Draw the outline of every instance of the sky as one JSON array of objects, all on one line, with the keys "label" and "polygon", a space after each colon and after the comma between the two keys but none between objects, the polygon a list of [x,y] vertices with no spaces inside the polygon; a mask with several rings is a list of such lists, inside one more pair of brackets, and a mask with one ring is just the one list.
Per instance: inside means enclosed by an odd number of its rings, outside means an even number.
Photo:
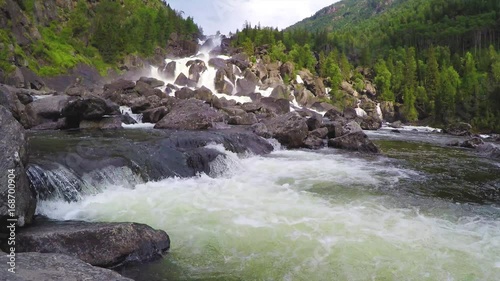
[{"label": "sky", "polygon": [[202,27],[205,35],[209,35],[214,34],[218,31],[226,35],[230,32],[234,32],[238,29],[242,29],[245,21],[249,21],[252,25],[256,25],[260,22],[261,26],[268,26],[277,27],[280,29],[285,28],[303,19],[313,15],[317,11],[324,7],[339,1],[337,0],[166,0],[173,9],[184,12],[184,16],[189,16],[193,17],[195,22]]}]

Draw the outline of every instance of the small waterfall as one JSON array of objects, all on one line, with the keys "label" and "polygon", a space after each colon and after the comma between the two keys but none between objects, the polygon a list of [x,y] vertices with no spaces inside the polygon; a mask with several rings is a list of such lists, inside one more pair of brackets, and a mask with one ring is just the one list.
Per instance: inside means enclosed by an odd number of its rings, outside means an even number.
[{"label": "small waterfall", "polygon": [[130,107],[124,106],[120,106],[120,108],[119,108],[122,115],[127,115],[129,116],[139,124],[143,123],[142,121],[143,115],[141,114],[134,114],[132,111]]},{"label": "small waterfall", "polygon": [[58,163],[50,163],[51,168],[45,168],[39,165],[33,164],[28,167],[27,173],[30,180],[37,193],[39,200],[62,200],[68,202],[75,202],[81,200],[84,196],[96,194],[101,192],[106,188],[110,186],[132,187],[144,181],[127,167],[106,167],[80,176],[77,172]]}]

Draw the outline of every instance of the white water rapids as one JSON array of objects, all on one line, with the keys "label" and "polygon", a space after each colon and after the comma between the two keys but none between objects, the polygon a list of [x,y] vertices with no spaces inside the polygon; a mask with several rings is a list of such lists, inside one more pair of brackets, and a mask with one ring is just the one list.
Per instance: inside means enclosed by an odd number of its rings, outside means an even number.
[{"label": "white water rapids", "polygon": [[403,179],[412,176],[412,172],[392,167],[382,158],[368,160],[328,150],[318,151],[277,151],[267,156],[252,156],[241,159],[229,152],[227,160],[219,159],[211,163],[218,176],[214,178],[204,175],[187,179],[171,178],[160,181],[138,184],[133,188],[114,186],[97,195],[87,196],[78,202],[40,202],[38,212],[54,219],[100,221],[129,221],[145,223],[168,232],[172,241],[171,251],[160,265],[155,279],[144,278],[139,280],[497,280],[500,275],[500,220],[491,217],[471,216],[456,217],[445,203],[424,212],[414,207],[405,207],[394,203],[398,199],[379,191],[382,187],[391,189]]}]

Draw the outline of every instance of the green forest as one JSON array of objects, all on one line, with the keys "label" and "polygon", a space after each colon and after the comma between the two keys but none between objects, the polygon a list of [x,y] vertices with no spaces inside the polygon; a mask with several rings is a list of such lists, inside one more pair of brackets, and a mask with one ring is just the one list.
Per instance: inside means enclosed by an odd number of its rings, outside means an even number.
[{"label": "green forest", "polygon": [[[42,76],[48,76],[62,74],[78,64],[83,63],[94,66],[104,74],[109,67],[114,67],[125,54],[138,54],[145,57],[153,55],[156,47],[166,48],[171,34],[175,33],[179,39],[193,40],[201,36],[201,31],[191,17],[183,18],[182,14],[172,9],[162,0],[125,0],[121,1],[105,0],[97,1],[78,0],[74,8],[65,10],[61,9],[57,11],[59,18],[46,25],[36,23],[34,12],[36,2],[43,2],[38,0],[17,1],[24,14],[33,22],[41,37],[39,40],[33,39],[33,43],[22,46],[18,45],[11,32],[15,27],[0,29],[0,46],[13,46],[13,48],[0,48],[0,67],[8,71],[13,69],[11,56],[15,56],[17,60],[26,61],[30,68]],[[4,1],[0,1],[0,7],[8,3]]]},{"label": "green forest", "polygon": [[[334,101],[343,97],[339,93],[340,83],[344,80],[351,82],[356,88],[362,88],[363,79],[371,79],[378,89],[378,101],[393,101],[400,106],[400,113],[405,122],[423,121],[428,124],[441,125],[462,121],[471,123],[478,132],[500,132],[500,1],[494,0],[400,0],[382,12],[375,12],[364,20],[346,21],[334,28],[326,28],[323,16],[316,26],[314,20],[305,28],[298,25],[282,31],[272,28],[253,26],[249,23],[233,35],[233,44],[252,56],[260,46],[267,46],[269,52],[264,59],[295,62],[296,69],[305,68],[327,79],[332,88],[331,97]],[[358,0],[366,5],[359,11],[366,13],[367,9],[376,9],[389,0]],[[355,70],[370,70],[365,77]],[[356,6],[348,12],[356,14]]]}]

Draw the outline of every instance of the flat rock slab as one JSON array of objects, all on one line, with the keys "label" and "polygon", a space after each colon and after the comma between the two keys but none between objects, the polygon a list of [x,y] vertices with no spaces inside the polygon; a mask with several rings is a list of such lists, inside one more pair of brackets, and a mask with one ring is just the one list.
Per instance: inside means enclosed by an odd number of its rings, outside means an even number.
[{"label": "flat rock slab", "polygon": [[70,256],[59,254],[25,253],[16,254],[16,267],[15,274],[7,271],[9,258],[3,252],[0,256],[0,262],[5,272],[0,273],[0,281],[52,281],[56,280],[73,281],[89,280],[96,281],[132,281],[132,279],[126,278],[111,270],[93,266],[78,259]]},{"label": "flat rock slab", "polygon": [[155,230],[147,225],[134,223],[94,223],[74,221],[61,222],[49,221],[36,222],[33,226],[20,230],[16,237],[17,252],[32,252],[65,254],[75,257],[95,266],[108,267],[118,266],[131,263],[139,263],[153,260],[162,257],[170,247],[170,240],[166,232],[159,230]]}]

